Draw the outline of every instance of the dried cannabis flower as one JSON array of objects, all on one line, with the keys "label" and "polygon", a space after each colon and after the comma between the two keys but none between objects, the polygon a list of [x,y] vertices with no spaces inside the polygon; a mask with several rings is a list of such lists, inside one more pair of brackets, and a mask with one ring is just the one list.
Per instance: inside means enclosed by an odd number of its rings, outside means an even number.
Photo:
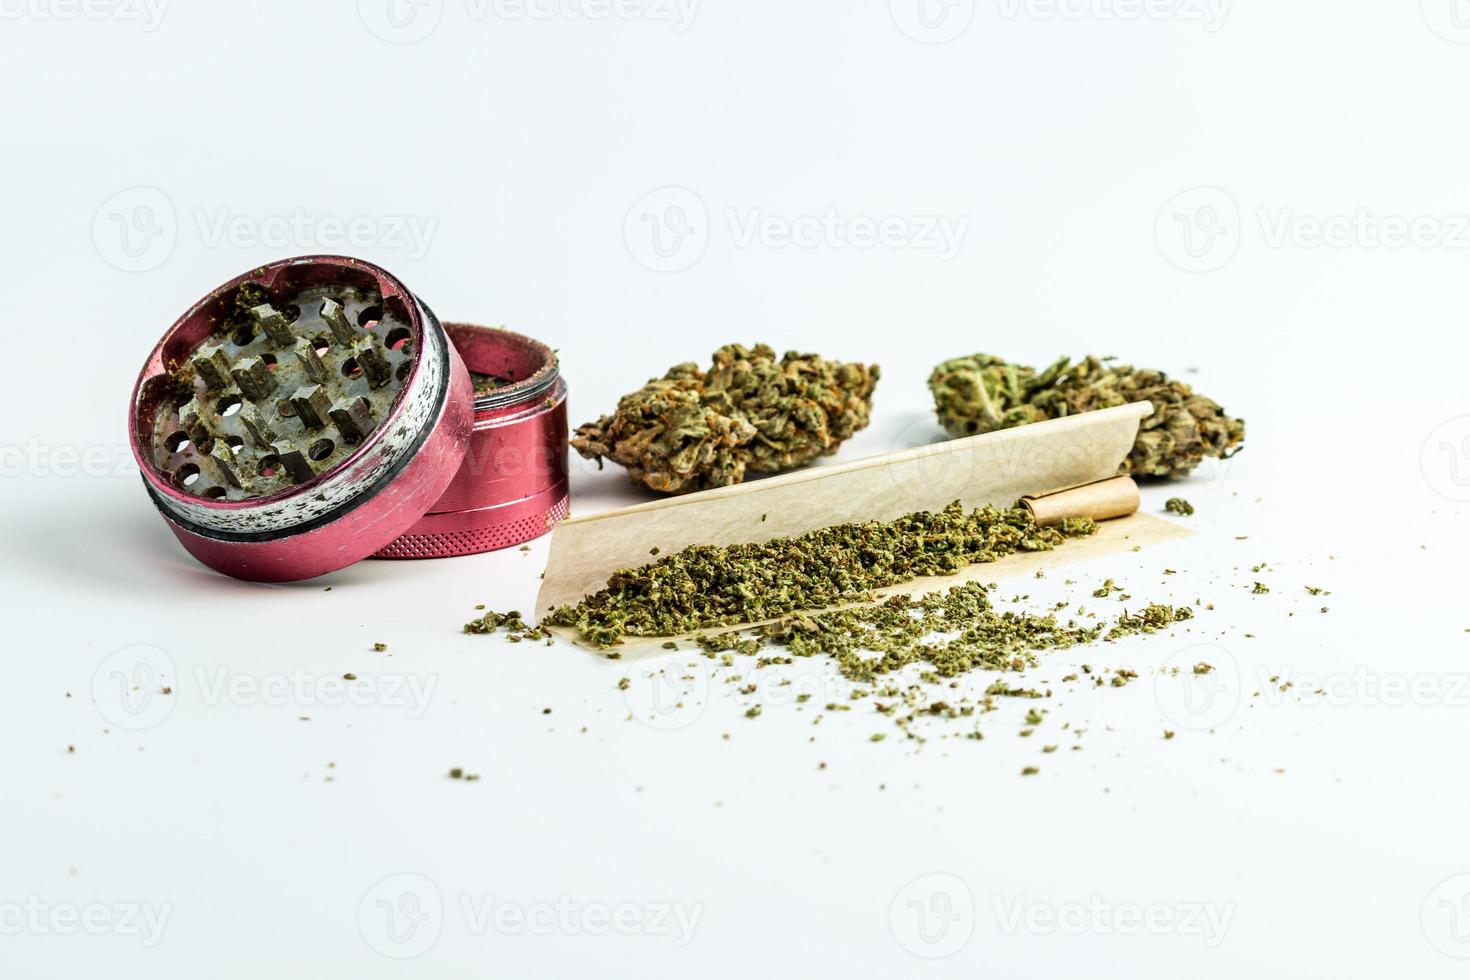
[{"label": "dried cannabis flower", "polygon": [[938,513],[918,512],[887,523],[876,521],[836,526],[756,544],[690,547],[644,566],[615,572],[604,589],[573,606],[558,607],[546,617],[546,624],[576,628],[587,642],[600,647],[615,645],[625,636],[669,636],[707,628],[762,620],[869,598],[872,590],[926,576],[955,574],[966,567],[1022,551],[1050,551],[1069,537],[1095,533],[1096,523],[1076,520],[1063,529],[1038,527],[1026,509],[982,508],[967,512],[957,501]]},{"label": "dried cannabis flower", "polygon": [[676,494],[741,483],[747,473],[776,473],[801,466],[829,453],[869,423],[873,390],[879,377],[879,367],[824,360],[814,355],[788,352],[779,361],[771,347],[731,345],[716,350],[708,372],[691,362],[679,365],[620,400],[617,413],[579,427],[571,444],[587,459],[609,459],[626,467],[633,480],[660,492]]},{"label": "dried cannabis flower", "polygon": [[935,368],[929,382],[941,424],[955,438],[1142,401],[1151,401],[1155,412],[1142,422],[1133,450],[1120,468],[1122,473],[1145,477],[1184,477],[1207,456],[1229,458],[1243,443],[1245,422],[1227,416],[1217,403],[1193,392],[1187,384],[1169,379],[1163,372],[1120,365],[1091,356],[1074,364],[1065,356],[1041,372],[988,355],[978,354],[946,361]]}]

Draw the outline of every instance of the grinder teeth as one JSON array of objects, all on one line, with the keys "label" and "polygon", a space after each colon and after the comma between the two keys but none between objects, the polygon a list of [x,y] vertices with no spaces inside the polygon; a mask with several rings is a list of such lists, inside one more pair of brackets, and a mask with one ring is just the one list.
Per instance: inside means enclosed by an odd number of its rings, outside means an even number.
[{"label": "grinder teeth", "polygon": [[233,451],[223,440],[216,443],[211,453],[205,457],[206,465],[217,484],[241,488],[241,481],[237,472]]},{"label": "grinder teeth", "polygon": [[192,360],[195,370],[204,381],[208,389],[214,391],[227,387],[233,382],[229,357],[221,345],[206,345],[199,350]]},{"label": "grinder teeth", "polygon": [[304,371],[311,380],[318,383],[324,382],[327,378],[327,368],[325,363],[318,354],[314,345],[311,341],[301,338],[296,341],[293,350],[294,355],[302,366]]},{"label": "grinder teeth", "polygon": [[298,483],[306,482],[314,478],[315,474],[310,464],[303,453],[289,440],[280,440],[272,444],[271,449],[291,478]]},{"label": "grinder teeth", "polygon": [[155,421],[154,458],[180,488],[200,498],[234,501],[273,494],[289,483],[304,484],[338,465],[371,437],[393,410],[399,383],[410,378],[415,353],[403,309],[367,288],[313,284],[294,294],[271,295],[272,302],[258,302],[258,291],[226,313],[174,373],[183,402],[160,403]]},{"label": "grinder teeth", "polygon": [[315,431],[324,428],[331,408],[331,400],[320,384],[298,388],[290,397],[290,402],[297,417],[308,430]]},{"label": "grinder teeth", "polygon": [[290,328],[290,322],[282,312],[275,310],[271,304],[267,303],[252,308],[250,312],[258,324],[277,347],[291,346],[295,338]]},{"label": "grinder teeth", "polygon": [[242,411],[241,420],[243,425],[249,434],[256,447],[262,450],[269,450],[276,434],[255,409],[247,408]]},{"label": "grinder teeth", "polygon": [[320,309],[320,316],[327,324],[336,342],[345,346],[350,346],[354,340],[354,333],[342,306],[334,300],[326,298]]},{"label": "grinder teeth", "polygon": [[385,350],[375,336],[370,335],[353,343],[353,356],[372,387],[380,387],[391,379],[392,367],[387,358]]},{"label": "grinder teeth", "polygon": [[276,384],[269,367],[260,355],[237,361],[231,375],[245,397],[253,401],[264,399],[274,391]]},{"label": "grinder teeth", "polygon": [[345,441],[352,445],[360,442],[375,427],[369,403],[363,397],[350,398],[340,400],[331,406],[330,415],[333,422]]}]

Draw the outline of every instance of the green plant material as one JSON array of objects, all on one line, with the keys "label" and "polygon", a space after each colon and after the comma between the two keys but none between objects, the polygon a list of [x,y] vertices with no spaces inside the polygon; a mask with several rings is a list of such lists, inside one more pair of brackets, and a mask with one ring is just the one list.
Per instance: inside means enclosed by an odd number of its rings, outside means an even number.
[{"label": "green plant material", "polygon": [[750,348],[734,344],[716,350],[708,372],[693,362],[681,364],[620,400],[616,413],[578,427],[571,443],[584,458],[613,461],[627,467],[631,479],[661,493],[676,494],[741,483],[748,473],[776,473],[799,467],[835,452],[841,443],[869,424],[873,390],[879,378],[879,367],[825,360],[814,355],[789,352],[778,360],[774,350],[762,343]]},{"label": "green plant material", "polygon": [[1111,640],[1130,635],[1153,633],[1179,622],[1190,620],[1194,617],[1193,610],[1187,606],[1176,607],[1159,604],[1150,604],[1137,614],[1131,615],[1125,612],[1109,632],[1106,639]]},{"label": "green plant material", "polygon": [[1090,356],[1074,364],[1063,357],[1041,372],[988,355],[977,354],[945,361],[933,370],[929,382],[940,422],[953,437],[960,437],[1142,401],[1152,402],[1154,413],[1142,422],[1134,447],[1119,471],[1139,477],[1183,477],[1208,456],[1227,458],[1242,447],[1245,422],[1227,416],[1218,404],[1162,372],[1123,365]]},{"label": "green plant material", "polygon": [[463,630],[464,634],[488,635],[504,629],[509,640],[516,643],[528,640],[539,641],[544,640],[547,646],[554,644],[554,640],[548,630],[543,626],[531,626],[525,622],[520,612],[516,611],[501,613],[490,611],[482,617],[472,620],[464,625]]},{"label": "green plant material", "polygon": [[[966,510],[957,502],[939,512],[917,512],[887,523],[876,521],[835,526],[756,544],[690,547],[638,568],[617,571],[604,589],[574,605],[554,608],[544,621],[551,625],[576,628],[584,641],[600,648],[615,645],[626,636],[670,636],[720,626],[762,621],[798,612],[871,599],[872,590],[926,576],[952,575],[973,564],[993,561],[1012,553],[1053,550],[1070,535],[1095,533],[1094,522],[1073,522],[1070,531],[1038,527],[1024,508]],[[732,650],[745,641],[730,640]]]},{"label": "green plant material", "polygon": [[1175,497],[1166,501],[1165,508],[1166,512],[1182,516],[1191,516],[1195,513],[1195,509],[1189,501],[1183,498]]}]

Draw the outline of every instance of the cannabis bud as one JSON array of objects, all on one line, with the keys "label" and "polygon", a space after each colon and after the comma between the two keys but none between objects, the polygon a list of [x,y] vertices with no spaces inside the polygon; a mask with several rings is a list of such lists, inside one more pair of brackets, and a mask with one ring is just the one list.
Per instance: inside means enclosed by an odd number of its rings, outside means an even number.
[{"label": "cannabis bud", "polygon": [[570,443],[587,459],[609,459],[626,467],[633,480],[663,493],[677,494],[741,483],[747,473],[775,473],[799,467],[830,453],[869,422],[872,394],[879,376],[879,367],[824,360],[814,355],[789,352],[779,359],[768,345],[744,346],[731,344],[716,350],[708,372],[691,363],[681,364],[620,400],[616,413],[579,427]]},{"label": "cannabis bud", "polygon": [[980,353],[947,361],[934,368],[929,383],[940,422],[955,438],[1142,401],[1151,401],[1154,411],[1142,424],[1133,448],[1120,472],[1143,477],[1184,477],[1207,456],[1229,458],[1243,444],[1245,421],[1228,417],[1215,401],[1193,392],[1189,385],[1171,380],[1163,372],[1122,365],[1090,356],[1074,364],[1065,356],[1041,372]]}]

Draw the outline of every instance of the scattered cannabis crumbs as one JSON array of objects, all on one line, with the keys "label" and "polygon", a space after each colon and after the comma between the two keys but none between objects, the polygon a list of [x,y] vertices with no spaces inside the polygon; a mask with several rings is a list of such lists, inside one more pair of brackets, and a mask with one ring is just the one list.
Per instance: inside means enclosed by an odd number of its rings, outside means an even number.
[{"label": "scattered cannabis crumbs", "polygon": [[1165,508],[1166,512],[1182,516],[1191,516],[1195,513],[1195,509],[1189,501],[1180,497],[1174,497],[1166,501]]},{"label": "scattered cannabis crumbs", "polygon": [[[500,613],[491,611],[463,625],[464,634],[493,634],[503,629],[508,640],[518,643],[528,640],[535,641],[544,641],[547,646],[554,645],[554,640],[548,631],[542,626],[531,626],[526,623],[519,611]],[[485,607],[477,606],[477,610]]]},{"label": "scattered cannabis crumbs", "polygon": [[973,564],[990,562],[1017,552],[1051,551],[1070,537],[1095,534],[1097,524],[1083,519],[1070,520],[1058,528],[1038,528],[1026,510],[987,507],[968,511],[956,502],[938,513],[918,512],[892,521],[845,524],[757,544],[691,547],[638,568],[616,571],[604,589],[577,604],[553,609],[546,618],[548,624],[576,629],[584,641],[600,649],[616,645],[628,636],[671,636],[714,627],[761,621],[801,611],[871,600],[873,590],[927,576],[953,575]]}]

